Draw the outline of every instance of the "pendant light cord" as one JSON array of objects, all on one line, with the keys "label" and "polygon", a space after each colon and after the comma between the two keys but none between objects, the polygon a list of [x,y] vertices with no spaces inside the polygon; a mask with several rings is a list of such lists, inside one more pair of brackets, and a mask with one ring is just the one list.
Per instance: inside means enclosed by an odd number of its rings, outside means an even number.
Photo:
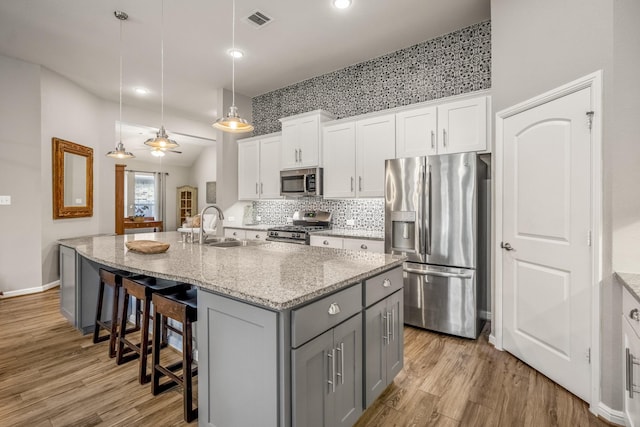
[{"label": "pendant light cord", "polygon": [[235,107],[235,0],[233,0],[232,3],[232,60],[232,106]]},{"label": "pendant light cord", "polygon": [[164,0],[161,3],[161,63],[161,126],[165,125],[164,124]]},{"label": "pendant light cord", "polygon": [[124,20],[120,19],[120,34],[119,32],[120,42],[119,40],[120,45],[119,72],[119,143],[123,142],[122,141],[122,102],[123,80],[123,76],[122,41],[123,37],[122,36],[123,21]]}]

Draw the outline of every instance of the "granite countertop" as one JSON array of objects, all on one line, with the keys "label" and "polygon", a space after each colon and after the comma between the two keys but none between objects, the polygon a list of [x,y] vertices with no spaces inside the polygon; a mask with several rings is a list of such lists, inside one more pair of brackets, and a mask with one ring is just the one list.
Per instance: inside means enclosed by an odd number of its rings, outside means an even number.
[{"label": "granite countertop", "polygon": [[253,224],[251,225],[224,225],[223,228],[241,229],[248,230],[253,230],[266,231],[270,228],[275,227],[275,225],[263,224]]},{"label": "granite countertop", "polygon": [[[87,238],[75,248],[79,254],[93,261],[108,266],[157,277],[186,282],[201,288],[278,311],[289,309],[326,294],[353,284],[388,269],[402,265],[404,257],[360,251],[352,251],[273,242],[260,244],[256,246],[221,248],[182,242],[179,232],[159,232]],[[155,240],[171,243],[169,250],[161,254],[146,255],[130,252],[124,243],[131,240]]]},{"label": "granite countertop", "polygon": [[115,236],[115,234],[95,234],[97,235],[82,236],[70,238],[59,239],[58,242],[60,244],[74,249],[81,245],[87,244],[91,242],[94,237],[107,236]]},{"label": "granite countertop", "polygon": [[636,273],[627,273],[615,272],[618,279],[630,292],[640,303],[640,274]]},{"label": "granite countertop", "polygon": [[372,231],[352,229],[329,229],[327,230],[323,230],[311,232],[311,235],[318,236],[338,237],[351,238],[356,238],[370,240],[384,240],[384,231]]}]

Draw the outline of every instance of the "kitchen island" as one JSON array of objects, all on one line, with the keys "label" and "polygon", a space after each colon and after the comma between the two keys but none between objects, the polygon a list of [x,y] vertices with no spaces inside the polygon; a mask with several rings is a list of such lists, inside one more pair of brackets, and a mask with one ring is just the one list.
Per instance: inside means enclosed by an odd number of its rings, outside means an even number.
[{"label": "kitchen island", "polygon": [[[198,287],[197,345],[199,373],[198,387],[199,425],[239,426],[352,425],[362,412],[393,379],[402,367],[402,258],[388,255],[278,243],[263,243],[253,246],[223,248],[182,242],[178,232],[165,232],[132,235],[92,237],[74,247],[84,268],[80,287],[97,286],[86,272],[102,265],[147,275],[189,283]],[[157,240],[172,244],[166,253],[150,255],[137,254],[126,249],[125,242],[130,240]]]}]

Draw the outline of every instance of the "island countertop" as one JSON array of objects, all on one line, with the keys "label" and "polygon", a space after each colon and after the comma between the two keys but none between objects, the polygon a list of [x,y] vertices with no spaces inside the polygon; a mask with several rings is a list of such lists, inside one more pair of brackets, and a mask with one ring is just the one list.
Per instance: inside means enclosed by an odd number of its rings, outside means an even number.
[{"label": "island countertop", "polygon": [[[204,289],[277,311],[286,310],[356,283],[383,271],[402,265],[405,258],[391,255],[272,242],[254,246],[222,248],[182,242],[180,232],[158,232],[111,236],[87,237],[85,242],[76,246],[76,251],[82,256],[100,264],[136,273],[189,283]],[[125,242],[133,240],[151,240],[167,242],[171,245],[167,252],[153,255],[135,253],[126,248]]]}]

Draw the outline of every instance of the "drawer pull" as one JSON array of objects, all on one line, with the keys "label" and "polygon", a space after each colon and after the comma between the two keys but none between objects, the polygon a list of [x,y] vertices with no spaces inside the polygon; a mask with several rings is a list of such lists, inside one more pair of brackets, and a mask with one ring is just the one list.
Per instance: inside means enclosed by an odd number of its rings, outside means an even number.
[{"label": "drawer pull", "polygon": [[636,308],[635,308],[630,311],[629,316],[632,319],[638,322],[640,322],[640,311]]},{"label": "drawer pull", "polygon": [[334,302],[334,303],[331,304],[328,310],[328,314],[333,315],[340,313],[340,308],[338,304]]},{"label": "drawer pull", "polygon": [[362,244],[360,247],[361,249],[366,250],[368,248],[366,244]]},{"label": "drawer pull", "polygon": [[256,234],[255,238],[258,239],[260,239],[260,234]]},{"label": "drawer pull", "polygon": [[328,240],[324,240],[323,243],[325,245],[329,245],[329,244]]},{"label": "drawer pull", "polygon": [[383,287],[387,288],[391,286],[391,281],[387,278],[385,279],[384,280],[382,284]]}]

